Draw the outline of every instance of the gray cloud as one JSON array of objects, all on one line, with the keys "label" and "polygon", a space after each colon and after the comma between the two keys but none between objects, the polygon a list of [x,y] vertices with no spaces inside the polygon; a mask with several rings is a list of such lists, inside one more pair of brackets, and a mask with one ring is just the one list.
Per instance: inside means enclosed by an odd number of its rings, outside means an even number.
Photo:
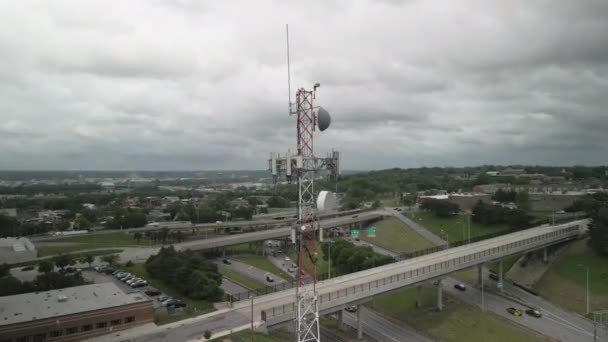
[{"label": "gray cloud", "polygon": [[332,128],[315,136],[319,156],[332,148],[342,151],[344,167],[357,169],[495,163],[574,164],[605,164],[608,153],[608,37],[608,4],[604,1],[511,1],[498,3],[470,0],[455,3],[439,1],[319,1],[303,4],[268,0],[260,2],[132,1],[109,7],[107,2],[29,1],[0,3],[0,169],[179,169],[264,168],[268,153],[295,150],[295,119],[287,114],[287,103],[284,22],[290,22],[293,88],[321,83],[317,101],[333,114]]}]

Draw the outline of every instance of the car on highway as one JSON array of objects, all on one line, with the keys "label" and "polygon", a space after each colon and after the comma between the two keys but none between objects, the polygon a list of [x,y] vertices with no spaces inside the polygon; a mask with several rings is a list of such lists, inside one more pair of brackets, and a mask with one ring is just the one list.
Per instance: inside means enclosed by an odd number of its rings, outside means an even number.
[{"label": "car on highway", "polygon": [[505,310],[516,317],[520,317],[522,314],[521,310],[511,307],[510,307]]},{"label": "car on highway", "polygon": [[35,267],[33,266],[26,266],[22,268],[21,267],[21,271],[27,271],[34,270]]},{"label": "car on highway", "polygon": [[286,270],[290,273],[293,273],[295,271],[293,270],[295,269],[289,268]]},{"label": "car on highway", "polygon": [[297,266],[294,262],[293,264],[292,262],[291,267],[295,269],[296,267],[297,269]]},{"label": "car on highway", "polygon": [[353,215],[352,218],[358,218],[358,215]]},{"label": "car on highway", "polygon": [[491,279],[497,281],[499,280],[499,276],[497,274],[491,273],[489,275],[490,280]]},{"label": "car on highway", "polygon": [[348,312],[349,312],[353,313],[357,311],[357,306],[349,306],[344,309]]},{"label": "car on highway", "polygon": [[542,315],[540,311],[535,309],[526,309],[525,312],[528,315],[538,318],[542,317]]},{"label": "car on highway", "polygon": [[274,282],[274,278],[272,276],[268,275],[266,275],[266,281],[269,282]]},{"label": "car on highway", "polygon": [[465,291],[466,290],[466,286],[463,284],[456,284],[455,283],[454,288],[461,291]]},{"label": "car on highway", "polygon": [[223,259],[222,262],[227,265],[231,265],[232,263],[227,259]]}]

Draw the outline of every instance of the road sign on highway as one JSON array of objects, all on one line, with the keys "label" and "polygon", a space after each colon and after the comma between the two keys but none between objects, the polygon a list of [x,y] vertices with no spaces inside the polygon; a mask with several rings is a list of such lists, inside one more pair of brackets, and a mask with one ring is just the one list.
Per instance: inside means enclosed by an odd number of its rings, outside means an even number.
[{"label": "road sign on highway", "polygon": [[502,289],[503,287],[503,283],[502,281],[498,281],[497,283],[497,287],[498,289]]},{"label": "road sign on highway", "polygon": [[359,237],[359,233],[360,233],[359,229],[351,229],[351,237],[353,238],[357,238]]},{"label": "road sign on highway", "polygon": [[372,227],[367,228],[367,237],[376,237],[376,227],[372,226]]}]

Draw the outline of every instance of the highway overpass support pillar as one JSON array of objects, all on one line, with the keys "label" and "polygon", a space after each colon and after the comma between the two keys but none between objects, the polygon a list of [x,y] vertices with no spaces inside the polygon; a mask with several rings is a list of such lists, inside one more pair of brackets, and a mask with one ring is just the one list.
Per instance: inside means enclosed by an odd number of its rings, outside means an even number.
[{"label": "highway overpass support pillar", "polygon": [[343,310],[339,310],[337,313],[337,326],[338,330],[342,331],[344,330],[343,315]]},{"label": "highway overpass support pillar", "polygon": [[222,256],[225,260],[226,256],[226,248],[224,248],[226,247],[222,248]]},{"label": "highway overpass support pillar", "polygon": [[483,264],[481,264],[477,266],[478,270],[478,274],[477,285],[479,287],[481,287],[482,283],[483,271]]},{"label": "highway overpass support pillar", "polygon": [[362,309],[360,305],[357,305],[357,336],[358,340],[361,340],[363,337],[363,329],[361,315],[361,309]]},{"label": "highway overpass support pillar", "polygon": [[442,311],[443,307],[442,302],[442,279],[439,279],[437,283],[437,309],[438,311]]},{"label": "highway overpass support pillar", "polygon": [[548,252],[546,246],[543,250],[543,262],[546,263],[548,262]]},{"label": "highway overpass support pillar", "polygon": [[417,287],[416,298],[416,308],[420,308],[422,306],[421,303],[421,297],[422,285],[418,285]]},{"label": "highway overpass support pillar", "polygon": [[504,261],[500,260],[498,265],[499,267],[498,271],[499,281],[500,287],[499,288],[501,293],[503,293],[503,289],[504,285],[503,278],[504,277],[503,272],[503,262]]}]

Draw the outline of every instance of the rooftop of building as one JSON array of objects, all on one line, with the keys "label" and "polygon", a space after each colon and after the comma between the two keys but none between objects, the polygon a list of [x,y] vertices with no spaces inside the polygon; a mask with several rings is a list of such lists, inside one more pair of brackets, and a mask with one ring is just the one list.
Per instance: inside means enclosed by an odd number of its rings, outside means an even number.
[{"label": "rooftop of building", "polygon": [[112,282],[79,286],[42,292],[35,292],[10,296],[0,297],[0,326],[70,315],[90,311],[149,301],[151,300],[139,293],[126,294],[113,283]]}]

